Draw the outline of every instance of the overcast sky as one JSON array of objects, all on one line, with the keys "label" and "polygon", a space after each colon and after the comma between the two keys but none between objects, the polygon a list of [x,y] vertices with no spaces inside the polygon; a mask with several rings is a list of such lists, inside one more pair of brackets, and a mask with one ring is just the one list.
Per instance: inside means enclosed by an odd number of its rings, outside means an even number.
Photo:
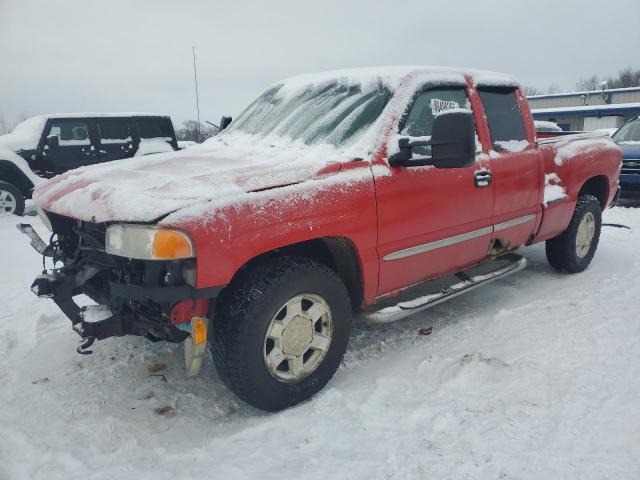
[{"label": "overcast sky", "polygon": [[0,114],[9,120],[46,112],[89,111],[147,111],[170,114],[176,123],[195,116],[195,108],[191,46],[196,45],[201,117],[216,122],[222,114],[236,114],[270,83],[295,74],[350,67],[407,64],[455,66],[496,70],[514,75],[524,84],[544,88],[553,83],[570,90],[578,79],[593,74],[610,75],[627,66],[640,68],[640,0],[611,0],[596,2],[565,0],[384,1],[362,0],[181,1],[91,0],[0,0]]}]

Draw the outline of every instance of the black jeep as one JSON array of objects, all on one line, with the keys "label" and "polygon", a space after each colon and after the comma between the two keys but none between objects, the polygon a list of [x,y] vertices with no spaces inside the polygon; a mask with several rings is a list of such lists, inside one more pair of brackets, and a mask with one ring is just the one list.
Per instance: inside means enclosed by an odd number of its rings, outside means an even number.
[{"label": "black jeep", "polygon": [[178,146],[174,129],[170,117],[148,114],[91,113],[87,114],[52,114],[33,117],[17,125],[12,133],[0,137],[0,214],[9,213],[20,215],[24,213],[25,199],[30,198],[32,189],[42,178],[49,178],[78,167],[141,155],[177,150]]}]

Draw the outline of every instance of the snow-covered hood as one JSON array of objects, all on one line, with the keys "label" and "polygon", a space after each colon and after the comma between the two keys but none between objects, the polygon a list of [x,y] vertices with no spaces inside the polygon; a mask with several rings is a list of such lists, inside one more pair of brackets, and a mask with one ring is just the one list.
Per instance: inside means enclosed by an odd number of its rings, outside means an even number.
[{"label": "snow-covered hood", "polygon": [[34,191],[34,199],[41,208],[63,215],[87,221],[103,222],[110,221],[151,222],[170,213],[195,204],[210,201],[226,202],[230,198],[241,198],[247,193],[281,187],[331,175],[341,170],[341,163],[336,161],[335,148],[290,146],[284,149],[261,142],[262,158],[258,155],[260,148],[228,148],[228,144],[216,142],[188,150],[124,160],[72,170],[41,185]]}]

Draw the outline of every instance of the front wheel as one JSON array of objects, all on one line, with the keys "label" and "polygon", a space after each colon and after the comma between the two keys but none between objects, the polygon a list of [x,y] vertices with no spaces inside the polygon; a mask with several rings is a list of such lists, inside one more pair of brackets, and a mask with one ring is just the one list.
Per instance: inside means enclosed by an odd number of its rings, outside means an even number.
[{"label": "front wheel", "polygon": [[214,320],[212,347],[214,363],[223,382],[241,399],[258,408],[269,411],[276,411],[292,406],[305,400],[324,387],[338,368],[348,344],[351,318],[351,308],[348,293],[342,281],[334,271],[325,265],[300,257],[281,257],[268,260],[242,273],[220,297]]},{"label": "front wheel", "polygon": [[25,202],[25,198],[21,191],[17,187],[10,183],[4,181],[0,181],[0,215],[8,215],[12,214],[20,216],[24,215]]},{"label": "front wheel", "polygon": [[551,266],[558,270],[565,270],[570,273],[577,273],[585,270],[592,260],[598,245],[601,228],[602,218],[601,204],[593,195],[584,195],[579,197],[572,219],[567,229],[561,235],[546,242],[546,255]]}]

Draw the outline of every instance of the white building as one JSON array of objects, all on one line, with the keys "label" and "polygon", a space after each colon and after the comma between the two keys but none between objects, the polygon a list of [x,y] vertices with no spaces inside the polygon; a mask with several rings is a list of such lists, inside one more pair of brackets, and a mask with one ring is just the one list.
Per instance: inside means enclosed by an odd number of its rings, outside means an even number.
[{"label": "white building", "polygon": [[564,130],[578,131],[583,130],[594,130],[604,128],[617,128],[626,121],[640,115],[640,87],[631,87],[627,88],[607,89],[600,90],[528,96],[529,103],[535,120],[555,121]]}]

